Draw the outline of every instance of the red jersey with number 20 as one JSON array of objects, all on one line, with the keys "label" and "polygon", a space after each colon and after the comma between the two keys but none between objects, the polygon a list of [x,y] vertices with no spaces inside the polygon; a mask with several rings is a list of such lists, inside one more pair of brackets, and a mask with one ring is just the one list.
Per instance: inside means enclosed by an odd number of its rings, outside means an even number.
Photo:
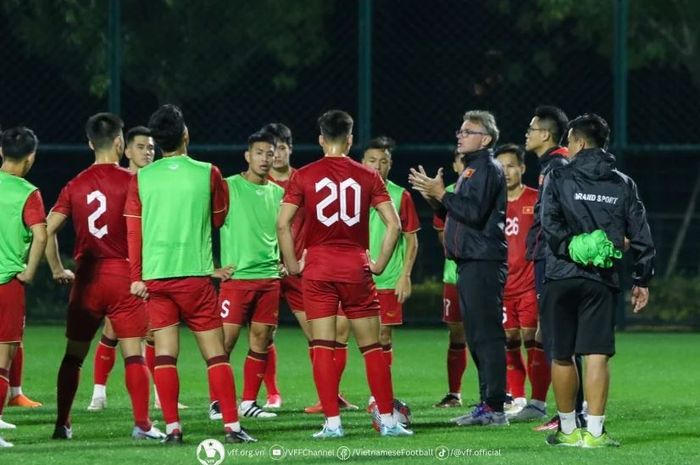
[{"label": "red jersey with number 20", "polygon": [[114,164],[94,164],[74,177],[61,191],[52,211],[71,217],[76,235],[74,258],[78,261],[113,258],[128,259],[126,228],[126,221],[123,215],[128,186],[133,174],[129,171]]},{"label": "red jersey with number 20", "polygon": [[366,253],[369,247],[369,208],[391,200],[384,184],[378,173],[346,157],[325,157],[296,171],[291,178],[286,190],[283,202],[296,205],[303,210],[305,218],[305,239],[307,250],[306,264],[303,273],[304,279],[353,283],[366,282],[369,273],[369,265]]},{"label": "red jersey with number 20", "polygon": [[534,262],[526,260],[527,238],[528,233],[534,221],[534,206],[537,201],[538,191],[526,186],[519,198],[512,201],[508,200],[507,207],[505,233],[508,246],[508,272],[504,292],[505,297],[514,296],[535,288],[534,271]]}]

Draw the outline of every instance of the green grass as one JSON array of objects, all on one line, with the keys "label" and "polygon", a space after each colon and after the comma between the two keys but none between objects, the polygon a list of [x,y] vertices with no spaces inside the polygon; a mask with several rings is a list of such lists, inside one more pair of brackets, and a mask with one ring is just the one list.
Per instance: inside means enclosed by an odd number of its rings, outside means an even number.
[{"label": "green grass", "polygon": [[[312,440],[309,436],[319,429],[322,418],[301,413],[302,408],[316,400],[305,341],[297,328],[283,328],[278,332],[279,380],[284,400],[280,416],[273,420],[244,420],[244,426],[261,442],[243,446],[225,446],[228,454],[223,464],[270,463],[269,450],[274,444],[289,449],[305,449],[296,456],[287,455],[279,463],[332,463],[341,461],[334,457],[315,457],[310,454],[334,452],[340,446],[376,454],[388,450],[403,454],[433,451],[439,446],[460,450],[499,451],[497,456],[452,457],[442,462],[435,457],[351,457],[347,463],[455,463],[560,464],[588,463],[615,464],[671,464],[698,463],[698,440],[697,403],[700,375],[698,356],[700,334],[618,334],[618,355],[612,360],[612,379],[607,426],[611,435],[623,444],[616,450],[557,449],[544,445],[544,433],[531,432],[532,423],[493,429],[454,427],[447,421],[462,410],[438,410],[430,406],[446,392],[445,356],[446,331],[438,329],[403,329],[396,331],[394,377],[396,395],[412,407],[416,437],[381,439],[371,428],[368,415],[362,411],[343,414],[346,438],[323,442]],[[181,401],[190,406],[182,415],[186,445],[180,448],[164,447],[156,443],[132,441],[129,436],[132,427],[129,404],[123,382],[123,367],[119,360],[109,382],[107,411],[92,413],[85,410],[92,392],[91,353],[85,364],[73,414],[74,440],[64,442],[51,440],[55,410],[55,381],[64,346],[61,327],[28,327],[25,338],[25,393],[45,403],[43,407],[32,410],[6,408],[4,418],[18,425],[17,430],[0,432],[5,438],[15,443],[15,448],[0,450],[3,464],[196,464],[195,447],[206,438],[221,438],[221,424],[208,421],[205,369],[190,333],[183,331],[179,366],[181,378]],[[362,406],[368,397],[361,357],[353,347],[341,388],[348,398]],[[470,363],[463,383],[466,403],[475,401],[475,369]],[[239,345],[233,358],[237,383],[240,393],[242,359],[246,349]],[[153,412],[153,418],[161,420],[160,412]],[[552,394],[548,410],[554,411]],[[240,456],[242,451],[254,457]]]}]

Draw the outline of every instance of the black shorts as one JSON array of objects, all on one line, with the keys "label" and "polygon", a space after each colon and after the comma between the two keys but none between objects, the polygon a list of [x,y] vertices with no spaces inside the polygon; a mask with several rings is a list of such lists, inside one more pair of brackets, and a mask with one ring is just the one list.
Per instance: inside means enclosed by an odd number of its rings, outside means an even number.
[{"label": "black shorts", "polygon": [[541,313],[541,327],[544,333],[544,338],[550,340],[553,352],[551,357],[556,360],[569,360],[575,354],[600,354],[612,356],[615,354],[615,340],[614,336],[615,314],[618,292],[604,284],[591,280],[579,278],[548,281],[545,286],[540,305]]}]

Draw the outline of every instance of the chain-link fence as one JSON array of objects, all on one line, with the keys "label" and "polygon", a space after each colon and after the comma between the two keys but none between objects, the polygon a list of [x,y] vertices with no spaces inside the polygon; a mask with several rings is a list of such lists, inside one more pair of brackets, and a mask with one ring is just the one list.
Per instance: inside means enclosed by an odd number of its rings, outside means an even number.
[{"label": "chain-link fence", "polygon": [[[357,119],[355,156],[369,137],[384,133],[399,141],[390,178],[405,185],[408,167],[421,163],[431,172],[444,165],[449,171],[454,134],[466,109],[483,108],[496,113],[502,142],[522,143],[534,107],[544,103],[559,105],[572,117],[585,112],[598,112],[611,123],[619,164],[638,181],[658,247],[658,272],[663,275],[668,269],[695,277],[700,269],[700,249],[694,239],[700,225],[691,204],[698,177],[697,160],[700,138],[692,123],[700,116],[700,48],[697,43],[700,3],[689,0],[659,1],[531,0],[402,2],[398,0],[331,1],[327,0],[217,0],[200,9],[183,0],[134,1],[8,0],[0,4],[0,86],[3,90],[0,118],[3,127],[24,124],[35,129],[43,145],[30,179],[42,188],[47,205],[52,205],[61,186],[91,161],[82,127],[89,114],[108,110],[120,113],[128,126],[143,124],[159,103],[174,102],[184,109],[193,144],[191,152],[218,165],[227,176],[243,168],[242,147],[247,135],[269,121],[283,121],[294,130],[294,165],[302,165],[318,156],[315,121],[319,113],[333,106],[349,110]],[[420,254],[414,273],[416,283],[440,277],[441,250],[430,224],[431,210],[416,196],[422,223]],[[537,168],[534,155],[529,155],[526,183],[535,184]],[[63,251],[69,252],[72,238],[62,235]]]}]

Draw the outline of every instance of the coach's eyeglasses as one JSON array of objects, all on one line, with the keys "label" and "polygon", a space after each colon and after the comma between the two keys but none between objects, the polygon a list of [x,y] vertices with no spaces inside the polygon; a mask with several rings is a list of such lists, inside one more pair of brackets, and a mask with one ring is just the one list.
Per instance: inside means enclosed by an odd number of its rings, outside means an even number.
[{"label": "coach's eyeglasses", "polygon": [[488,133],[478,131],[474,131],[466,129],[462,130],[457,130],[454,135],[458,138],[463,137],[467,137],[471,135],[488,135]]}]

